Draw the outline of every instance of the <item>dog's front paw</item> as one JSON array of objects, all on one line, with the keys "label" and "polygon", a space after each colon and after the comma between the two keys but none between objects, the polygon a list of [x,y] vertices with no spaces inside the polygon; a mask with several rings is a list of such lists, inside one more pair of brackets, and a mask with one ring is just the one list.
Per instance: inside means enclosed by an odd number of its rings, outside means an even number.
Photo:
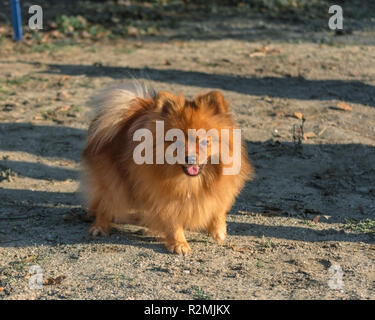
[{"label": "dog's front paw", "polygon": [[105,228],[101,226],[93,225],[92,225],[89,230],[89,234],[93,236],[107,236],[109,235],[109,231],[108,228]]},{"label": "dog's front paw", "polygon": [[211,237],[218,243],[222,245],[226,238],[226,231],[225,229],[221,230],[222,229],[218,229],[210,232]]},{"label": "dog's front paw", "polygon": [[187,254],[192,250],[187,242],[173,242],[171,243],[166,243],[165,245],[168,250],[169,251],[173,253],[179,254],[183,254],[183,255]]}]

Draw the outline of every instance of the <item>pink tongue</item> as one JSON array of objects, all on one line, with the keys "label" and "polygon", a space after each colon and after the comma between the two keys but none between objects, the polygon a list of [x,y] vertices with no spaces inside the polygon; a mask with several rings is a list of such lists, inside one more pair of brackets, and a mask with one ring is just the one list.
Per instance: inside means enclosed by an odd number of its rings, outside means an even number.
[{"label": "pink tongue", "polygon": [[197,175],[199,172],[199,166],[189,166],[188,168],[187,166],[187,171],[189,175]]}]

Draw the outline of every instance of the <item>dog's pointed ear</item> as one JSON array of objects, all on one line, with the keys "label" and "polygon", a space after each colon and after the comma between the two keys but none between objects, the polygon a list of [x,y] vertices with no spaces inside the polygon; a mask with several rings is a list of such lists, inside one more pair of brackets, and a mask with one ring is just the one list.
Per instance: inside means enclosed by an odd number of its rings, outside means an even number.
[{"label": "dog's pointed ear", "polygon": [[181,108],[183,108],[185,102],[182,96],[176,96],[170,93],[166,92],[159,92],[156,97],[155,100],[155,107],[157,111],[158,109],[161,113],[166,115],[178,112]]},{"label": "dog's pointed ear", "polygon": [[215,113],[213,114],[227,113],[229,110],[229,106],[221,92],[217,91],[211,91],[206,94],[201,95],[197,96],[194,100],[196,104],[200,107],[204,107],[209,108]]}]

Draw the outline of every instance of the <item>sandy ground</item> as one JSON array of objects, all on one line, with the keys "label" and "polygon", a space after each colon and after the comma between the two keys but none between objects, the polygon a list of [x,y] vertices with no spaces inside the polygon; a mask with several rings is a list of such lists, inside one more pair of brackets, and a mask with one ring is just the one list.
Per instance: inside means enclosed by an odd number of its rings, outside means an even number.
[{"label": "sandy ground", "polygon": [[[260,35],[244,31],[238,39],[233,35],[194,40],[177,39],[157,41],[121,41],[58,46],[36,51],[4,42],[0,52],[0,299],[375,299],[375,246],[374,227],[375,205],[375,66],[374,33],[368,30],[341,37],[326,32],[324,44],[312,40],[319,36],[291,30],[287,37],[263,28]],[[217,245],[205,233],[188,233],[187,238],[194,252],[186,257],[169,254],[164,247],[138,227],[121,225],[107,238],[88,237],[88,225],[79,215],[84,211],[79,193],[80,154],[84,145],[88,121],[86,101],[97,89],[129,77],[147,78],[157,89],[183,93],[188,96],[212,89],[221,89],[229,101],[247,142],[249,155],[256,169],[256,178],[247,184],[228,216],[228,239],[224,246]],[[30,269],[34,264],[42,268],[45,285],[40,289],[29,289]],[[304,116],[304,138],[300,131],[301,121],[299,112]],[[238,20],[234,30],[244,30]]]}]

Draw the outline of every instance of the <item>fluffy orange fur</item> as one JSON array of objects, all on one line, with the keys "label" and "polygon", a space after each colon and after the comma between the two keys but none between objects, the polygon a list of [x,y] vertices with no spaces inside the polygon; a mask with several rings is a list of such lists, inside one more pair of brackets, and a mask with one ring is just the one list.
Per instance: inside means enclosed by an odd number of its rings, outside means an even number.
[{"label": "fluffy orange fur", "polygon": [[[240,173],[233,175],[222,175],[223,163],[202,165],[200,174],[196,176],[188,176],[180,164],[136,164],[133,159],[133,151],[139,142],[133,141],[133,134],[137,129],[146,128],[155,134],[155,121],[165,121],[165,131],[171,128],[179,128],[185,133],[190,129],[232,129],[236,127],[229,110],[229,106],[220,92],[214,91],[196,97],[192,100],[187,100],[184,96],[163,92],[155,94],[153,90],[142,84],[131,82],[122,87],[111,88],[94,97],[94,103],[98,108],[96,115],[89,128],[86,146],[82,154],[85,171],[86,192],[88,200],[88,214],[96,217],[89,231],[93,235],[105,235],[109,233],[112,222],[117,223],[134,224],[146,227],[153,233],[160,235],[168,250],[175,253],[185,254],[191,251],[184,234],[184,230],[206,230],[219,243],[224,242],[226,235],[226,214],[231,207],[236,197],[253,171],[247,156],[246,148],[242,145]],[[206,158],[210,157],[212,150],[208,147]],[[233,141],[230,140],[229,151],[233,151]],[[198,156],[200,151],[199,144],[196,150]]]}]

